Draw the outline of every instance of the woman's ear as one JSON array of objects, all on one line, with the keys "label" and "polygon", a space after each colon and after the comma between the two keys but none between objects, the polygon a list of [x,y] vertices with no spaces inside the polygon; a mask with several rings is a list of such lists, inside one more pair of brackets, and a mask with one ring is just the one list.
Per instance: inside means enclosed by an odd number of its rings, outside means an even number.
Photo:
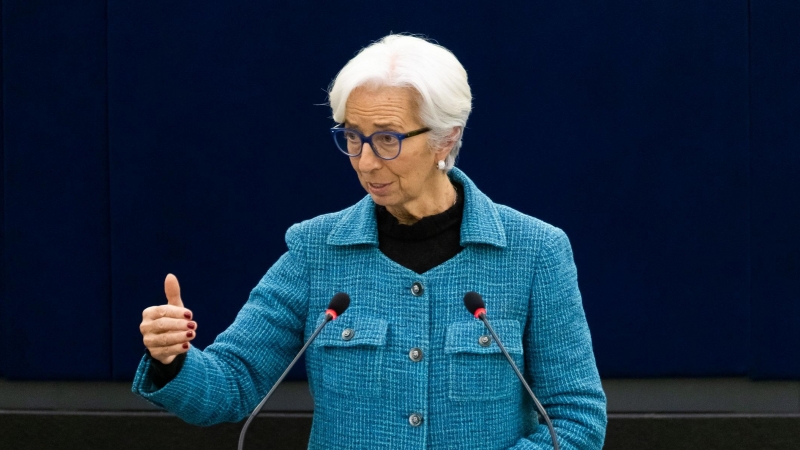
[{"label": "woman's ear", "polygon": [[444,160],[449,154],[455,145],[459,140],[461,136],[462,131],[462,127],[453,127],[452,131],[449,133],[441,147],[436,151],[437,160]]}]

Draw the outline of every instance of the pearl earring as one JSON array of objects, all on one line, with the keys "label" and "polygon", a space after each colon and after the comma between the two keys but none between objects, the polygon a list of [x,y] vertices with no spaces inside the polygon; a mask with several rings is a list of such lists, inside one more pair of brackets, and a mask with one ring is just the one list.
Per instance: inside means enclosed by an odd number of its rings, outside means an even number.
[{"label": "pearl earring", "polygon": [[445,170],[446,166],[446,164],[444,160],[440,160],[439,162],[438,160],[437,166],[439,170]]}]

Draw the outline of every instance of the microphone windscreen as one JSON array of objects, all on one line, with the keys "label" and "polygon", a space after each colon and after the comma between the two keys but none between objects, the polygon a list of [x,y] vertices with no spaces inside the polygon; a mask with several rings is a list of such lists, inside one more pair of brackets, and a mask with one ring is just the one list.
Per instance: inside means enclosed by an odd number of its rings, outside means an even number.
[{"label": "microphone windscreen", "polygon": [[337,315],[341,315],[349,306],[350,302],[350,298],[348,294],[341,292],[337,292],[332,298],[328,306],[328,309],[332,309]]},{"label": "microphone windscreen", "polygon": [[474,291],[470,291],[465,294],[464,299],[464,304],[467,309],[470,313],[474,315],[477,310],[481,308],[485,308],[485,304],[480,294]]}]

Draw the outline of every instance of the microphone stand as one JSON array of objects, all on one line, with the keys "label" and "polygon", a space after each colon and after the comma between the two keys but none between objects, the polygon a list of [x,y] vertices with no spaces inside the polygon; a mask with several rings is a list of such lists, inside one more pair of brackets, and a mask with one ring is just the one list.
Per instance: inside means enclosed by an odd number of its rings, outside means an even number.
[{"label": "microphone stand", "polygon": [[244,441],[246,432],[250,424],[260,411],[277,388],[308,347],[315,339],[327,323],[336,318],[330,314],[332,313],[327,313],[324,320],[317,328],[276,382],[271,389],[253,411],[244,425],[239,437],[238,450],[243,450],[244,446]]},{"label": "microphone stand", "polygon": [[532,391],[530,387],[517,367],[510,355],[502,344],[498,336],[489,322],[484,312],[480,312],[477,317],[482,320],[491,334],[500,349],[514,370],[516,375],[519,379],[534,402],[538,410],[544,418],[549,430],[553,444],[555,450],[560,450],[554,428],[550,419],[545,410]]}]

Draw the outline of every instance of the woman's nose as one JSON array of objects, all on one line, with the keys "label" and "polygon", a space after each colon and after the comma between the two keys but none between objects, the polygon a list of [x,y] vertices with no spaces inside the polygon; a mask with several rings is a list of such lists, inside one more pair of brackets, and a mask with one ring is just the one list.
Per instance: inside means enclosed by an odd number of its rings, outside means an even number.
[{"label": "woman's nose", "polygon": [[369,143],[362,143],[362,149],[359,160],[359,169],[364,172],[374,170],[380,168],[382,160],[376,156],[374,152]]}]

